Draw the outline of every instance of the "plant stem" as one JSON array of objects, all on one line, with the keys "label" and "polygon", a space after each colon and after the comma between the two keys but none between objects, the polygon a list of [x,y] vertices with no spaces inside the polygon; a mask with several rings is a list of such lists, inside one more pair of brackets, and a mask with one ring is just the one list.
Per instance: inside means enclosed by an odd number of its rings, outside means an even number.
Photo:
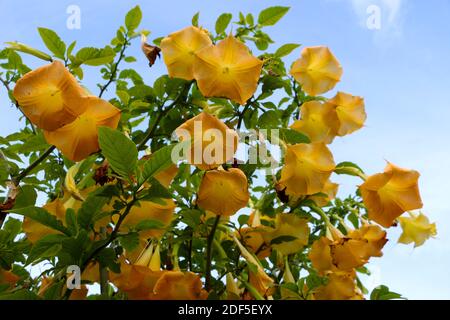
[{"label": "plant stem", "polygon": [[[103,244],[94,250],[85,260],[82,264],[80,269],[82,274],[91,260],[99,253],[105,248],[107,247],[116,239],[121,225],[131,210],[131,209],[137,200],[137,199],[138,198],[134,197],[133,198],[127,205],[124,212],[120,217],[117,223],[108,240]],[[65,293],[63,297],[64,301],[69,299],[72,292],[72,289],[68,289]]]},{"label": "plant stem", "polygon": [[220,215],[217,215],[211,230],[207,239],[206,265],[205,274],[205,287],[208,292],[211,288],[211,273],[212,251],[212,247],[215,234],[218,225],[221,217]]},{"label": "plant stem", "polygon": [[113,66],[111,70],[111,74],[109,79],[107,83],[102,87],[100,91],[99,95],[100,99],[106,91],[109,86],[110,85],[114,82],[117,74],[119,64],[125,56],[125,52],[129,44],[128,40],[129,40],[127,36],[126,36],[124,45],[123,46],[120,52],[119,57],[117,61]]},{"label": "plant stem", "polygon": [[19,185],[20,181],[24,178],[35,168],[43,161],[54,151],[56,147],[54,146],[50,146],[43,154],[26,168],[16,177],[13,178],[13,183],[17,186]]}]

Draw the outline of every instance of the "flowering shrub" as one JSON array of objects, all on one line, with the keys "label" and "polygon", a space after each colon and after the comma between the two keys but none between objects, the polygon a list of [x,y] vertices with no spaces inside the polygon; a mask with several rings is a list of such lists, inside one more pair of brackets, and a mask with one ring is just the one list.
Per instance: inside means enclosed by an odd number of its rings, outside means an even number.
[{"label": "flowering shrub", "polygon": [[[418,186],[419,172],[388,163],[384,172],[367,175],[354,162],[335,163],[329,144],[364,127],[366,116],[363,98],[339,91],[331,98],[320,96],[337,87],[343,73],[340,63],[329,48],[322,46],[305,47],[290,67],[282,59],[300,46],[292,43],[282,45],[274,52],[266,51],[272,40],[265,30],[283,17],[289,8],[272,6],[257,16],[240,14],[231,29],[232,14],[223,14],[217,19],[214,33],[199,25],[199,14],[195,15],[190,26],[148,43],[149,31],[137,31],[142,15],[139,6],[131,10],[109,45],[102,48],[89,47],[77,49],[75,41],[67,46],[53,30],[40,28],[39,32],[48,51],[43,52],[16,41],[0,52],[0,79],[12,102],[23,114],[21,131],[0,138],[0,182],[3,194],[0,209],[0,298],[57,299],[363,299],[368,293],[357,276],[370,273],[365,266],[371,258],[380,257],[387,240],[387,229],[400,225],[404,232],[398,242],[419,246],[436,234],[436,227],[421,213],[410,212],[423,207]],[[333,173],[360,180],[355,194],[344,199],[336,198],[339,185],[333,182]],[[99,93],[83,86],[83,68],[98,67],[104,83],[98,85]],[[153,84],[145,83],[140,74],[150,72],[153,64],[165,62],[168,74],[160,76]],[[381,285],[370,294],[373,299],[400,298]],[[137,58],[126,54],[130,44],[140,39],[144,55]],[[31,71],[22,61],[22,54],[41,60],[41,66]],[[148,59],[150,69],[140,70],[124,67],[138,59]],[[88,291],[88,286],[99,283],[101,292]]]}]

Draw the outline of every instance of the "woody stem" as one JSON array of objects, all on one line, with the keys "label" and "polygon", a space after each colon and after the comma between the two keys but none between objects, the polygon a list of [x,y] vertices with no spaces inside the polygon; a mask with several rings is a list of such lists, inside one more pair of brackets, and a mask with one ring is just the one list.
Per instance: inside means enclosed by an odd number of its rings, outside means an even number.
[{"label": "woody stem", "polygon": [[19,185],[20,181],[24,178],[35,168],[42,162],[54,151],[56,147],[54,146],[50,146],[43,154],[26,168],[16,177],[12,179],[14,184],[17,186]]},{"label": "woody stem", "polygon": [[205,276],[205,287],[208,292],[211,288],[211,273],[212,247],[215,234],[218,225],[221,217],[220,215],[217,215],[211,230],[208,236],[207,241],[206,263]]}]

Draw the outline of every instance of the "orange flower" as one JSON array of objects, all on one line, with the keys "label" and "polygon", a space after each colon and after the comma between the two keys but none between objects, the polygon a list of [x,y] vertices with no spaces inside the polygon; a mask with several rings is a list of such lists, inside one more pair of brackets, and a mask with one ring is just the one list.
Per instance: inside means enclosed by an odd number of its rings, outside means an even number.
[{"label": "orange flower", "polygon": [[347,135],[363,127],[367,117],[365,110],[364,100],[362,97],[354,96],[342,92],[338,92],[336,96],[328,101],[326,104],[334,108],[338,119],[339,126],[337,131],[337,135],[342,136]]},{"label": "orange flower", "polygon": [[348,236],[353,239],[357,239],[365,242],[367,247],[367,254],[372,257],[380,257],[383,255],[381,250],[387,242],[388,240],[386,239],[387,233],[377,225],[370,224],[366,224],[358,229],[351,231]]},{"label": "orange flower", "polygon": [[86,108],[86,112],[81,115],[71,123],[54,131],[44,131],[44,135],[48,143],[55,145],[67,158],[73,161],[80,161],[87,157],[91,154],[99,151],[98,134],[98,127],[105,126],[116,129],[120,118],[120,110],[115,107],[108,102],[96,97],[91,96],[83,99],[82,102]]},{"label": "orange flower", "polygon": [[230,216],[234,214],[240,209],[246,207],[249,200],[248,183],[245,175],[240,169],[233,168],[226,170],[214,170],[206,172],[199,187],[197,203],[200,208],[211,211],[217,215]]},{"label": "orange flower", "polygon": [[313,201],[314,201],[316,205],[320,207],[324,207],[328,205],[330,201],[334,199],[335,198],[338,191],[339,184],[333,183],[329,180],[325,183],[324,187],[320,193],[315,195],[310,196],[307,198]]},{"label": "orange flower", "polygon": [[268,234],[272,248],[280,252],[284,255],[294,254],[300,251],[304,246],[308,244],[309,234],[309,228],[307,223],[307,219],[301,218],[293,214],[287,214],[281,213],[277,215],[275,229]]},{"label": "orange flower", "polygon": [[407,211],[412,210],[419,209],[423,206],[419,192],[418,185],[418,180],[420,175],[417,171],[404,169],[397,167],[389,162],[383,173],[376,174],[371,176],[359,187],[364,203],[367,207],[369,218],[374,221],[387,228],[393,225],[395,220],[402,214]]},{"label": "orange flower", "polygon": [[311,101],[304,103],[301,107],[301,119],[294,122],[291,126],[291,128],[305,134],[310,138],[311,142],[321,142],[329,144],[333,141],[337,133],[337,130],[339,126],[339,122],[333,105],[326,103],[324,104],[318,101]]},{"label": "orange flower", "polygon": [[323,236],[313,243],[309,256],[313,266],[318,272],[322,274],[327,272],[336,270],[347,271],[360,267],[367,263],[370,257],[378,257],[382,256],[382,249],[387,241],[386,236],[386,232],[376,225],[371,225],[367,224],[356,230],[352,230],[345,237],[340,231],[333,227],[330,227],[333,240]]},{"label": "orange flower", "polygon": [[216,45],[207,47],[198,52],[194,64],[194,76],[197,81],[198,86],[202,94],[207,97],[225,97],[244,105],[251,96],[253,95],[257,88],[263,62],[251,54],[247,46],[234,37],[230,35]]},{"label": "orange flower", "polygon": [[332,154],[325,144],[321,143],[314,143],[310,144],[304,144],[288,145],[285,157],[285,164],[281,172],[281,177],[279,184],[286,189],[285,191],[287,195],[299,196],[304,195],[312,195],[321,192],[333,171],[335,166]]},{"label": "orange flower", "polygon": [[202,170],[214,169],[228,161],[232,160],[238,147],[238,137],[237,133],[216,117],[205,112],[203,112],[198,115],[190,119],[176,129],[175,132],[181,141],[186,141],[191,139],[192,144],[188,151],[188,163],[195,165]]},{"label": "orange flower", "polygon": [[202,283],[199,277],[191,272],[171,271],[153,271],[148,267],[123,263],[121,266],[121,273],[118,274],[110,273],[111,280],[119,289],[127,294],[129,299],[136,300],[193,300],[206,299],[207,295],[206,291],[202,287]]},{"label": "orange flower", "polygon": [[55,130],[73,121],[86,110],[87,106],[80,101],[86,94],[84,90],[78,83],[71,73],[66,69],[62,63],[57,60],[52,63],[44,66],[30,72],[17,81],[13,94],[25,115],[38,127],[45,130]]},{"label": "orange flower", "polygon": [[303,49],[300,59],[296,60],[293,65],[290,74],[301,84],[303,89],[308,95],[315,96],[326,92],[334,88],[338,81],[339,82],[343,72],[340,64],[328,48],[323,46],[318,46],[316,47],[307,47]]},{"label": "orange flower", "polygon": [[143,221],[148,220],[155,220],[163,223],[164,229],[156,229],[144,230],[140,232],[141,238],[159,238],[165,233],[165,228],[167,228],[173,220],[175,208],[175,202],[171,199],[158,199],[164,204],[148,201],[141,201],[132,208],[127,216],[124,220],[122,224],[123,227],[130,228],[136,227],[137,224]]},{"label": "orange flower", "polygon": [[239,235],[241,236],[241,240],[242,244],[260,259],[263,259],[267,257],[271,254],[271,250],[270,243],[264,239],[268,230],[263,227],[244,227],[239,230]]},{"label": "orange flower", "polygon": [[213,44],[212,41],[205,30],[193,26],[189,26],[179,31],[173,33],[162,40],[160,45],[163,55],[164,61],[168,69],[169,76],[190,80],[194,79],[193,66],[196,54],[200,50]]},{"label": "orange flower", "polygon": [[354,272],[336,272],[330,273],[327,277],[327,284],[319,287],[315,289],[313,294],[313,298],[317,300],[358,300],[363,299],[362,295],[356,284]]}]

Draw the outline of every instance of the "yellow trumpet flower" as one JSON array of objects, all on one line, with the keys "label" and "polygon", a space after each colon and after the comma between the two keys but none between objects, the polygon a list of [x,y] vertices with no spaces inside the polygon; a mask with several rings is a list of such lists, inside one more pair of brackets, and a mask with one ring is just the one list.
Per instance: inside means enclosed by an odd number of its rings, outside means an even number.
[{"label": "yellow trumpet flower", "polygon": [[248,183],[245,175],[240,169],[232,168],[227,170],[217,170],[207,171],[203,177],[198,193],[197,203],[200,208],[211,211],[217,215],[230,216],[234,214],[240,209],[246,207],[249,200]]},{"label": "yellow trumpet flower", "polygon": [[356,96],[341,92],[338,92],[336,96],[331,99],[327,101],[326,105],[330,105],[333,109],[334,108],[338,119],[339,127],[338,125],[337,135],[342,136],[347,135],[363,127],[367,117],[365,110],[364,98]]},{"label": "yellow trumpet flower", "polygon": [[410,210],[420,209],[423,205],[421,199],[418,186],[418,181],[420,174],[414,170],[403,169],[392,164],[388,163],[383,173],[376,174],[371,176],[359,187],[364,203],[367,207],[369,218],[374,221],[387,228],[393,225],[395,220],[403,213]]},{"label": "yellow trumpet flower", "polygon": [[87,105],[81,102],[82,98],[87,95],[85,91],[78,83],[74,77],[64,66],[59,60],[52,63],[36,69],[28,73],[18,80],[14,89],[13,94],[24,114],[38,127],[45,130],[56,130],[74,121],[76,117],[85,112]]},{"label": "yellow trumpet flower", "polygon": [[331,104],[325,103],[325,104],[318,101],[310,101],[305,103],[301,107],[301,119],[294,122],[291,126],[292,129],[304,133],[310,138],[311,142],[322,142],[328,144],[332,142],[337,134],[339,123],[335,109]]},{"label": "yellow trumpet flower", "polygon": [[329,179],[325,184],[320,194],[312,195],[307,198],[313,201],[314,201],[316,205],[320,207],[324,207],[328,205],[330,201],[334,199],[336,197],[338,190],[339,184],[331,182]]},{"label": "yellow trumpet flower", "polygon": [[287,195],[299,196],[304,195],[312,195],[321,192],[333,171],[335,167],[333,156],[329,149],[322,143],[314,143],[310,144],[303,144],[289,145],[286,151],[285,164],[281,172],[281,177],[279,184],[286,189],[285,191]]},{"label": "yellow trumpet flower", "polygon": [[282,213],[277,215],[276,226],[274,230],[268,234],[272,248],[279,251],[284,255],[294,254],[300,251],[304,246],[308,244],[309,234],[309,228],[307,223],[307,219],[301,218],[293,214],[288,214]]},{"label": "yellow trumpet flower", "polygon": [[93,153],[99,151],[98,134],[98,127],[103,126],[107,126],[114,129],[116,128],[120,119],[120,110],[108,102],[96,97],[91,96],[83,99],[82,102],[86,107],[86,112],[79,116],[71,123],[53,131],[44,131],[44,136],[48,143],[54,145],[69,159],[73,161],[81,161]]},{"label": "yellow trumpet flower", "polygon": [[214,169],[228,161],[232,160],[238,147],[238,137],[237,133],[220,120],[214,116],[205,112],[203,112],[198,115],[190,119],[177,128],[175,132],[181,141],[187,141],[190,139],[192,143],[191,147],[187,150],[188,154],[187,159],[189,163],[195,165],[202,170]]},{"label": "yellow trumpet flower", "polygon": [[132,207],[127,217],[123,220],[122,227],[129,228],[135,227],[139,223],[146,220],[154,220],[158,221],[162,223],[164,227],[163,229],[156,229],[144,230],[140,232],[140,238],[159,238],[165,233],[165,229],[169,226],[172,221],[174,217],[175,205],[174,201],[171,199],[160,199],[163,204],[150,201],[141,201]]},{"label": "yellow trumpet flower", "polygon": [[202,94],[206,97],[224,97],[230,99],[243,105],[252,97],[257,88],[263,62],[251,54],[248,47],[243,43],[231,35],[215,45],[207,47],[197,52],[194,64],[194,77]]},{"label": "yellow trumpet flower", "polygon": [[422,213],[417,214],[411,213],[409,217],[399,217],[400,225],[403,231],[398,241],[400,243],[407,244],[414,243],[414,247],[420,246],[424,244],[426,240],[437,235],[436,224],[434,223],[430,223],[428,218]]},{"label": "yellow trumpet flower", "polygon": [[290,74],[301,84],[303,89],[308,95],[315,96],[325,93],[334,88],[335,85],[339,82],[343,72],[341,65],[329,49],[323,46],[317,46],[315,47],[308,47],[304,48],[299,59],[295,61],[291,69]]},{"label": "yellow trumpet flower", "polygon": [[194,26],[190,26],[173,33],[162,40],[160,45],[164,61],[168,69],[169,76],[188,80],[194,79],[194,73],[193,68],[195,57],[198,51],[213,44],[207,32],[204,30]]}]

